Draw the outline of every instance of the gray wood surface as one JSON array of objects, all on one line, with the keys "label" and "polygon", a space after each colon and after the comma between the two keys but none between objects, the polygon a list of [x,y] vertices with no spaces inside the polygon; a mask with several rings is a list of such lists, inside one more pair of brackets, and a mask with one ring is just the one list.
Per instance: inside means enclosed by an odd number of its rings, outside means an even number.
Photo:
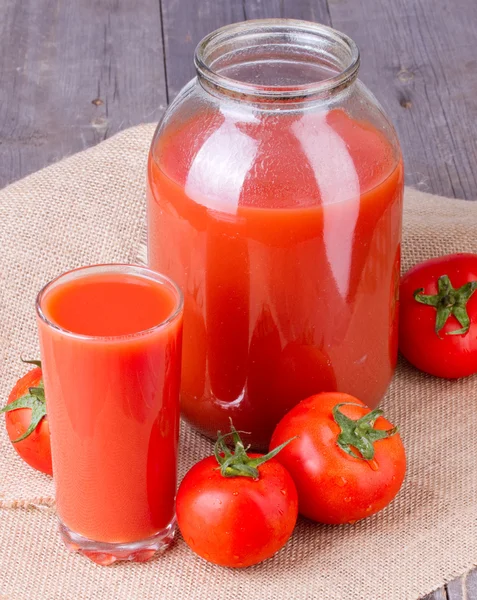
[{"label": "gray wood surface", "polygon": [[471,0],[394,0],[390,2],[378,0],[139,0],[133,3],[128,0],[37,1],[0,0],[0,187],[76,151],[90,146],[124,128],[140,122],[157,120],[167,103],[193,74],[192,53],[197,41],[209,31],[224,24],[248,18],[275,17],[303,18],[327,23],[348,33],[359,43],[362,55],[361,77],[376,94],[395,123],[401,140],[406,161],[408,183],[422,189],[445,195],[473,199],[477,197],[477,177],[472,166],[476,164],[477,66],[474,50],[477,16],[477,2]]},{"label": "gray wood surface", "polygon": [[333,26],[350,34],[362,50],[361,78],[374,91],[395,123],[403,148],[407,171],[407,183],[424,190],[452,197],[477,199],[476,141],[477,127],[477,58],[475,52],[475,42],[477,34],[477,0],[389,0],[328,0]]},{"label": "gray wood surface", "polygon": [[62,0],[0,0],[0,187],[75,152],[93,145],[122,129],[141,122],[158,120],[166,104],[166,95],[160,13],[157,0]]},{"label": "gray wood surface", "polygon": [[[141,122],[158,120],[167,104],[194,73],[192,59],[194,47],[203,35],[222,25],[251,18],[282,17],[316,20],[342,30],[358,41],[362,56],[361,78],[376,95],[397,127],[406,161],[407,183],[426,191],[477,200],[477,58],[474,50],[477,31],[477,0],[227,0],[0,0],[0,187],[75,152],[95,144],[122,129]],[[426,600],[477,600],[477,570],[428,596]]]},{"label": "gray wood surface", "polygon": [[326,0],[204,0],[195,2],[180,0],[161,0],[165,51],[168,93],[172,100],[186,82],[193,77],[195,73],[192,59],[195,47],[200,39],[212,30],[230,23],[251,19],[282,17],[313,20],[329,24],[330,22]]},{"label": "gray wood surface", "polygon": [[443,587],[421,599],[422,600],[475,600],[477,597],[477,570],[473,570],[467,575],[452,581]]}]

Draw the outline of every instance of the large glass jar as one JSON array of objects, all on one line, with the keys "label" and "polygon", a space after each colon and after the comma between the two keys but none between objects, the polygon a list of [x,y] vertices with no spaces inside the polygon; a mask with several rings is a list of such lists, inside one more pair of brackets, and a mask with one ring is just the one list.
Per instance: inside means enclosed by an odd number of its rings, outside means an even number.
[{"label": "large glass jar", "polygon": [[148,249],[150,266],[168,275],[181,285],[185,300],[181,403],[183,416],[205,435],[215,436],[218,429],[228,430],[230,416],[236,428],[250,432],[249,441],[256,447],[265,447],[277,422],[294,404],[318,391],[335,390],[354,394],[373,408],[379,403],[393,375],[397,353],[397,294],[399,278],[403,180],[402,158],[395,131],[371,92],[357,79],[360,55],[354,42],[345,35],[319,24],[288,20],[263,20],[231,25],[213,32],[198,45],[195,56],[197,77],[182,89],[159,125],[152,144],[148,168]]}]

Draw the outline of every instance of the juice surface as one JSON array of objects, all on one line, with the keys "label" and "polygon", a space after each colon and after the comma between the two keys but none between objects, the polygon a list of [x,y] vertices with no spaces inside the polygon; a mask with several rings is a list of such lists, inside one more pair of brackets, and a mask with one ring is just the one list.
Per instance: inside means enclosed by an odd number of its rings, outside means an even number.
[{"label": "juice surface", "polygon": [[266,445],[278,420],[301,399],[320,391],[337,390],[354,394],[371,406],[377,406],[391,379],[397,355],[397,293],[399,277],[403,168],[383,134],[369,124],[352,119],[344,110],[299,115],[253,116],[246,122],[225,114],[201,112],[181,126],[164,131],[150,157],[148,199],[149,259],[152,267],[168,274],[180,284],[185,296],[182,397],[182,414],[203,432],[212,436],[228,427],[229,416],[237,428],[252,432],[250,440],[257,447]]},{"label": "juice surface", "polygon": [[153,328],[172,315],[178,302],[171,291],[156,281],[126,274],[101,274],[80,277],[52,287],[42,299],[42,309],[47,319],[63,329],[80,335],[101,337],[77,337],[57,331],[38,319],[48,413],[52,435],[52,450],[58,514],[63,523],[73,531],[92,540],[106,542],[133,542],[150,537],[165,528],[174,517],[179,400],[181,316],[161,327]]},{"label": "juice surface", "polygon": [[122,275],[120,279],[115,275],[102,275],[93,277],[85,277],[75,281],[74,284],[64,285],[49,293],[46,305],[46,313],[49,320],[74,333],[91,336],[115,336],[132,334],[150,329],[165,320],[172,313],[176,299],[168,289],[149,280],[144,280],[133,275]]}]

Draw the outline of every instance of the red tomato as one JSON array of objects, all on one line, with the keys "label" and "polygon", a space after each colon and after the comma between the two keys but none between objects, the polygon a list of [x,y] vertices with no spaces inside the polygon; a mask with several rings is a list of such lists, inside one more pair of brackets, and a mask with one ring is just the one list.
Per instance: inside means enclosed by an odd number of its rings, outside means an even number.
[{"label": "red tomato", "polygon": [[414,267],[403,276],[400,288],[400,324],[399,347],[404,357],[417,368],[432,375],[447,378],[457,378],[467,376],[477,372],[477,292],[477,254],[456,254],[428,260]]},{"label": "red tomato", "polygon": [[[52,476],[52,464],[49,425],[47,420],[42,378],[42,369],[38,367],[31,370],[16,383],[9,396],[7,404],[0,412],[4,412],[5,416],[7,432],[15,449],[25,462],[34,468]],[[31,433],[27,432],[31,427]]]},{"label": "red tomato", "polygon": [[295,482],[298,492],[300,513],[308,518],[322,523],[335,524],[351,523],[374,514],[388,505],[398,492],[404,479],[406,462],[403,444],[392,425],[381,416],[382,411],[378,409],[372,411],[359,400],[347,394],[326,392],[309,397],[297,405],[278,424],[272,436],[270,448],[275,448],[291,437],[296,436],[275,458],[288,470]]},{"label": "red tomato", "polygon": [[[256,564],[270,557],[283,547],[292,534],[298,514],[298,500],[296,488],[290,475],[280,463],[258,454],[246,455],[240,441],[233,454],[223,446],[216,453],[222,464],[220,468],[216,457],[205,458],[190,469],[179,487],[176,503],[177,522],[184,540],[196,554],[215,564],[231,567],[245,567]],[[243,475],[233,475],[238,462],[239,471],[244,465]],[[232,464],[229,468],[223,463]],[[252,471],[246,474],[251,467]]]}]

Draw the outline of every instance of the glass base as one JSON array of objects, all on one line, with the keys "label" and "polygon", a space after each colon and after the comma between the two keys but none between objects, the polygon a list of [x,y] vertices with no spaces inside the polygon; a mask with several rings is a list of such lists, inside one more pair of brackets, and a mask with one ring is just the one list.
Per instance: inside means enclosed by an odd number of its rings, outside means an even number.
[{"label": "glass base", "polygon": [[139,541],[123,543],[113,543],[94,541],[80,535],[72,531],[60,521],[59,524],[59,530],[64,543],[68,549],[73,552],[79,552],[91,560],[100,565],[107,566],[119,561],[145,562],[153,558],[156,554],[164,552],[171,544],[174,538],[176,526],[175,517],[167,527],[152,537]]}]

